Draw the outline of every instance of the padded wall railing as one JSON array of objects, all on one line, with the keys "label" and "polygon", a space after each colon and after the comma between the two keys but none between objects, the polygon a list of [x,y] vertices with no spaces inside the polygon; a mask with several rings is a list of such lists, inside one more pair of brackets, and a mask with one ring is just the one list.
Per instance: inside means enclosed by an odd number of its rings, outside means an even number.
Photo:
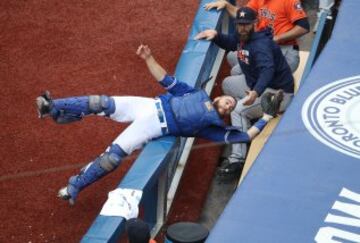
[{"label": "padded wall railing", "polygon": [[305,80],[309,73],[316,60],[316,59],[320,53],[321,50],[320,45],[325,45],[325,43],[321,43],[322,38],[324,29],[325,29],[326,20],[329,15],[329,11],[327,10],[322,10],[319,14],[318,26],[317,28],[315,37],[310,51],[310,55],[305,66],[300,83],[304,80]]},{"label": "padded wall railing", "polygon": [[[186,139],[167,136],[150,142],[146,145],[133,165],[118,186],[120,188],[134,189],[143,191],[143,195],[141,200],[140,205],[144,214],[144,219],[152,228],[161,225],[166,216],[166,196],[173,172]],[[209,77],[219,49],[215,45],[208,41],[195,41],[194,38],[197,33],[208,28],[220,30],[222,19],[222,13],[215,10],[209,11],[204,10],[203,5],[213,0],[202,0],[196,15],[185,47],[182,52],[176,68],[175,75],[178,79],[188,83],[193,86],[199,86],[201,82]],[[116,242],[119,238],[125,227],[125,219],[117,216],[106,216],[98,215],[86,234],[82,238],[81,242]]]},{"label": "padded wall railing", "polygon": [[[352,30],[357,28],[360,24],[360,18],[356,13],[360,6],[360,0],[348,0],[342,2],[333,32],[325,47],[314,63],[301,88],[294,99],[240,187],[236,191],[214,227],[206,242],[212,243],[223,242],[256,242],[359,242],[359,225],[345,223],[353,219],[352,212],[333,206],[342,203],[355,208],[359,207],[358,201],[346,197],[344,192],[358,195],[360,189],[358,181],[359,159],[354,152],[350,156],[341,150],[341,139],[334,134],[326,133],[316,136],[315,125],[305,123],[312,113],[311,121],[319,127],[327,127],[326,122],[320,124],[321,118],[325,117],[326,112],[320,112],[333,106],[331,99],[356,90],[359,85],[359,70],[360,56],[355,54],[358,50],[359,36],[353,34]],[[342,114],[336,114],[336,120],[347,128],[357,123],[349,117],[355,113],[355,106],[359,104],[359,92],[355,91],[351,97],[353,103],[349,102],[350,98],[345,102],[353,106],[337,108]],[[323,13],[320,25],[324,25],[327,13]],[[335,138],[338,144],[331,146],[329,141]],[[321,41],[316,41],[312,53],[316,48]],[[320,140],[323,135],[329,140]],[[337,216],[338,221],[329,219]],[[359,149],[355,150],[359,155]],[[348,133],[352,135],[359,133]]]}]

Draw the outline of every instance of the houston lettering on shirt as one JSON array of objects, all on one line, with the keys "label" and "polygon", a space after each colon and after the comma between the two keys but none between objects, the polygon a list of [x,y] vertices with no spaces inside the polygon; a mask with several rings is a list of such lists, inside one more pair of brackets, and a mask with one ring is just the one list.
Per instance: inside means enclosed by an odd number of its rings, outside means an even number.
[{"label": "houston lettering on shirt", "polygon": [[258,11],[259,17],[261,17],[266,23],[266,27],[270,28],[274,34],[274,23],[276,18],[276,14],[270,11],[269,9],[265,8],[260,8]]},{"label": "houston lettering on shirt", "polygon": [[237,56],[240,61],[248,65],[249,65],[249,51],[244,49],[243,48],[244,44],[243,43],[239,43],[238,45],[237,52]]}]

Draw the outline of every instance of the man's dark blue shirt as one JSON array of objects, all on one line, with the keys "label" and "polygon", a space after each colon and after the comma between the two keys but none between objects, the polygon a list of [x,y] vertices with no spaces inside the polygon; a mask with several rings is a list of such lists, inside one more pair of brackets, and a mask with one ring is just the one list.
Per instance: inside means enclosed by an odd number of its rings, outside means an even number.
[{"label": "man's dark blue shirt", "polygon": [[241,43],[238,37],[238,34],[224,35],[219,33],[213,40],[218,46],[228,51],[237,51],[238,61],[245,76],[247,85],[251,90],[255,90],[259,96],[264,92],[266,88],[281,89],[288,93],[294,93],[294,80],[290,68],[283,55],[280,48],[272,39],[273,38],[270,29],[259,32],[253,32],[247,42]]}]

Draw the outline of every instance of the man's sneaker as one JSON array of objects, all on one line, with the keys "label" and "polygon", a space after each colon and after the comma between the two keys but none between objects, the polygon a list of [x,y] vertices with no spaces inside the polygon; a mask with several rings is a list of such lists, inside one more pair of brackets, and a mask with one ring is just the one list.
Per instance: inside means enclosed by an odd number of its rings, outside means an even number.
[{"label": "man's sneaker", "polygon": [[219,168],[217,172],[217,175],[220,177],[221,181],[227,182],[225,181],[231,181],[235,179],[238,179],[240,176],[244,166],[244,160],[240,160],[239,162],[229,163],[231,162],[227,159],[225,159],[222,164]]},{"label": "man's sneaker", "polygon": [[64,200],[68,200],[70,205],[74,205],[79,192],[81,191],[73,185],[72,186],[71,182],[75,181],[77,176],[72,176],[69,180],[69,184],[65,187],[61,188],[58,192],[58,197]]},{"label": "man's sneaker", "polygon": [[50,114],[49,113],[51,108],[51,98],[50,93],[49,91],[45,91],[42,95],[37,97],[36,100],[36,104],[39,117],[39,118],[43,118]]},{"label": "man's sneaker", "polygon": [[71,197],[67,190],[67,186],[62,188],[58,191],[58,197],[64,200],[69,200]]}]

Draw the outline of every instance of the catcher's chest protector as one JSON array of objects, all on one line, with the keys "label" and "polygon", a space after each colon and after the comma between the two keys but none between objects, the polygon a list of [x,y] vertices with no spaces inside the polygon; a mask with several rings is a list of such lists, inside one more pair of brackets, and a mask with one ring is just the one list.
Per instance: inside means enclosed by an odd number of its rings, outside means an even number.
[{"label": "catcher's chest protector", "polygon": [[170,100],[170,104],[177,124],[182,135],[190,136],[193,135],[200,130],[211,125],[224,126],[224,122],[223,122],[205,91],[201,90],[191,93],[187,94],[183,96],[178,96],[174,97]]}]

